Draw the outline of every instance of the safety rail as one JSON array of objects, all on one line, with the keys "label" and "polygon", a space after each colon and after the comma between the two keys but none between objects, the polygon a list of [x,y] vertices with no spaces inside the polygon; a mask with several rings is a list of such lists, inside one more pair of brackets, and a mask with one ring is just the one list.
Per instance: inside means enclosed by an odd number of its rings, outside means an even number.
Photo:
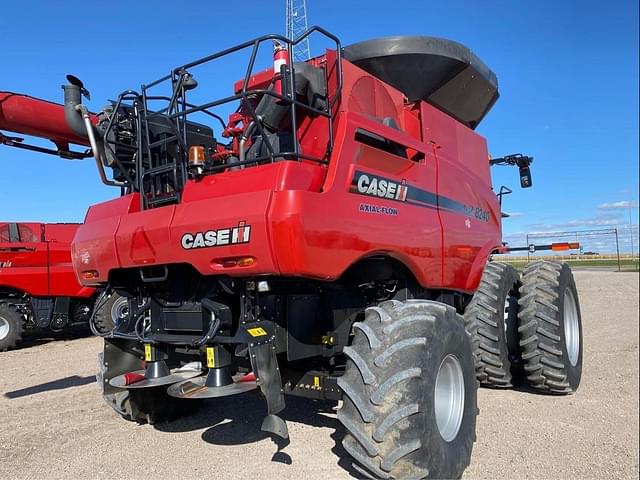
[{"label": "safety rail", "polygon": [[[116,101],[104,133],[105,148],[111,148],[111,158],[130,186],[130,190],[141,192],[145,209],[169,203],[179,202],[182,189],[188,177],[187,161],[188,145],[188,117],[199,111],[219,122],[223,129],[228,127],[221,117],[211,110],[238,100],[253,123],[256,132],[254,142],[260,137],[267,153],[252,158],[236,161],[232,164],[207,165],[206,174],[218,172],[227,169],[274,162],[280,159],[305,160],[326,164],[333,147],[333,109],[340,96],[342,88],[341,47],[339,39],[320,27],[314,26],[293,40],[277,34],[265,35],[174,68],[170,73],[151,83],[142,86],[140,93],[130,90],[123,92]],[[312,102],[306,103],[296,98],[296,63],[290,62],[279,79],[284,87],[279,92],[274,89],[275,76],[268,88],[249,88],[260,46],[267,42],[277,42],[292,53],[293,47],[315,33],[322,35],[335,44],[336,58],[335,70],[337,87],[333,95],[329,96],[329,82],[332,75],[327,65],[324,69],[324,95],[322,108],[316,108]],[[235,94],[216,100],[200,104],[191,103],[187,99],[191,74],[189,70],[245,49],[251,49],[241,88]],[[276,151],[260,120],[250,99],[269,95],[277,99],[278,105],[288,107],[290,129],[281,133],[291,135],[290,150]],[[298,125],[297,113],[301,111],[327,118],[328,138],[324,155],[320,157],[309,155],[301,151],[297,133]],[[118,113],[126,104],[136,122],[136,132],[135,145],[119,142],[112,134]],[[114,147],[129,149],[135,162],[135,179],[115,154]],[[162,122],[169,130],[163,138],[152,140],[150,125],[154,120]],[[155,95],[150,90],[168,82],[171,86],[171,96]],[[171,142],[178,145],[174,156],[160,154]],[[150,110],[149,102],[167,102],[164,108]]]}]

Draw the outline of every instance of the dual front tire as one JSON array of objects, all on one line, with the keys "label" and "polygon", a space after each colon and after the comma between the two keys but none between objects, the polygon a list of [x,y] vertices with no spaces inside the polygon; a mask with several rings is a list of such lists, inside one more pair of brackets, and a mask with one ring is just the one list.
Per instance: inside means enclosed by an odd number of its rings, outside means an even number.
[{"label": "dual front tire", "polygon": [[526,379],[529,386],[539,391],[554,394],[568,394],[576,391],[581,381],[583,351],[581,315],[575,281],[570,269],[566,263],[544,261],[531,264],[523,272],[519,304],[519,329],[520,345]]},{"label": "dual front tire", "polygon": [[519,344],[517,319],[519,290],[520,285],[518,272],[513,266],[501,263],[487,263],[478,288],[464,312],[465,325],[471,337],[478,381],[484,386],[499,388],[510,387],[521,378],[521,360],[519,354]]},{"label": "dual front tire", "polygon": [[492,263],[487,264],[478,289],[465,310],[464,314],[466,327],[472,338],[477,377],[481,385],[496,388],[510,387],[515,383],[525,382],[529,387],[545,393],[566,394],[575,392],[580,384],[582,365],[582,330],[581,315],[575,282],[570,267],[565,263],[550,261],[539,261],[526,266],[520,278],[514,268],[508,264]]}]

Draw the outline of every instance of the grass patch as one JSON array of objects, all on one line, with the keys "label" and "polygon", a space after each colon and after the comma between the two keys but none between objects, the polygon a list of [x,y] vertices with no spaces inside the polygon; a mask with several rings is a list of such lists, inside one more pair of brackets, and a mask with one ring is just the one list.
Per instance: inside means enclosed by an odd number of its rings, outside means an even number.
[{"label": "grass patch", "polygon": [[[608,270],[618,270],[618,261],[615,259],[594,259],[576,260],[572,259],[570,260],[563,260],[573,268],[571,269],[579,270],[582,268],[602,268]],[[620,270],[626,272],[636,272],[640,271],[638,259],[620,259]],[[511,264],[520,271],[528,264],[525,260],[520,260],[511,262],[503,258],[498,261]],[[532,257],[531,262],[536,261],[536,257]]]}]

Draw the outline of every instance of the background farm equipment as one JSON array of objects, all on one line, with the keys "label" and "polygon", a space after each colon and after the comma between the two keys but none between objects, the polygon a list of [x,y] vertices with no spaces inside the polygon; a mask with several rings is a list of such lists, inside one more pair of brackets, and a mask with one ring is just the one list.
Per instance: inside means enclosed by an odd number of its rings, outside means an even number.
[{"label": "background farm equipment", "polygon": [[21,223],[0,223],[0,351],[15,346],[23,334],[38,331],[59,332],[70,326],[82,324],[87,325],[93,309],[96,289],[79,285],[71,264],[70,242],[79,225],[72,224]]}]

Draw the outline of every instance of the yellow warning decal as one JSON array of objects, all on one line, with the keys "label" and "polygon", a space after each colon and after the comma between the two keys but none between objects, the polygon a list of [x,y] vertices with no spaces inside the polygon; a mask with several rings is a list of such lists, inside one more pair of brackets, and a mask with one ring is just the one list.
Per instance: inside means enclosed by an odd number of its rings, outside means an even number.
[{"label": "yellow warning decal", "polygon": [[207,367],[210,368],[215,368],[215,351],[213,347],[207,347],[206,349],[207,363]]},{"label": "yellow warning decal", "polygon": [[254,327],[256,328],[247,329],[247,332],[253,337],[258,337],[267,335],[267,333],[263,328],[259,327]]},{"label": "yellow warning decal", "polygon": [[145,361],[150,362],[153,360],[152,355],[152,349],[150,344],[146,344],[145,343],[144,348]]},{"label": "yellow warning decal", "polygon": [[320,388],[320,380],[319,376],[314,376],[313,380],[314,384],[314,388]]}]

